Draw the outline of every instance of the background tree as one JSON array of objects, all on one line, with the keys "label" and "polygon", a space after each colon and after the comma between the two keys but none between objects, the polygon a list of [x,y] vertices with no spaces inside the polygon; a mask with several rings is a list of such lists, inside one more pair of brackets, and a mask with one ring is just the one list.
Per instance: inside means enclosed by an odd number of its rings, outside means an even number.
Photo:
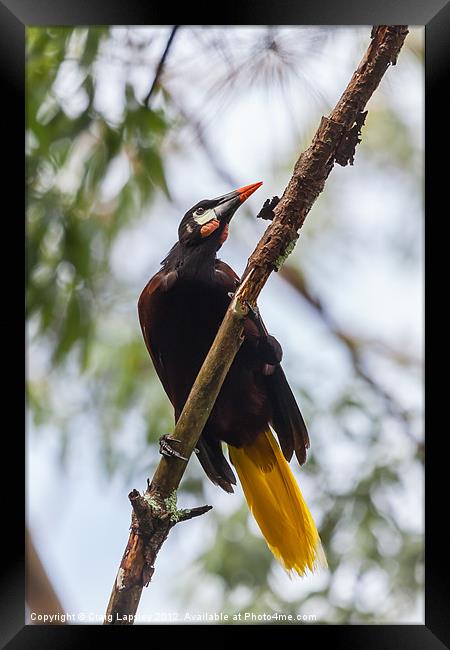
[{"label": "background tree", "polygon": [[[102,612],[123,543],[123,525],[128,519],[127,488],[142,477],[142,486],[158,460],[156,438],[173,427],[172,411],[147,358],[135,312],[139,292],[173,242],[180,215],[197,200],[262,178],[267,196],[279,193],[302,146],[343,87],[337,67],[346,81],[367,40],[367,29],[257,28],[221,29],[179,28],[148,106],[144,103],[172,29],[168,28],[33,28],[28,30],[27,75],[27,301],[29,356],[29,475],[39,476],[59,460],[70,479],[70,490],[60,492],[61,478],[55,469],[46,494],[30,495],[30,525],[65,607]],[[165,553],[183,552],[187,571],[170,586],[171,562],[162,562],[155,577],[154,596],[144,595],[141,610],[158,611],[169,601],[176,612],[188,609],[302,612],[333,622],[420,620],[422,580],[421,289],[422,239],[422,30],[410,30],[394,80],[384,81],[372,103],[352,175],[335,172],[283,273],[261,297],[266,320],[285,348],[286,369],[308,422],[313,446],[300,482],[317,521],[328,557],[331,572],[291,584],[271,558],[239,495],[231,498],[208,486],[195,462],[190,463],[179,500],[188,505],[203,499],[215,505],[211,513],[168,542]],[[81,590],[58,563],[43,509],[60,514],[73,539],[72,553],[98,583],[107,574],[103,588],[85,581]],[[234,226],[223,256],[241,271],[265,224],[253,219],[262,201],[260,196]],[[75,489],[74,479],[103,485],[106,506],[89,527],[85,494]],[[108,550],[88,568],[83,548],[92,537],[101,538],[101,528],[108,530]]]}]

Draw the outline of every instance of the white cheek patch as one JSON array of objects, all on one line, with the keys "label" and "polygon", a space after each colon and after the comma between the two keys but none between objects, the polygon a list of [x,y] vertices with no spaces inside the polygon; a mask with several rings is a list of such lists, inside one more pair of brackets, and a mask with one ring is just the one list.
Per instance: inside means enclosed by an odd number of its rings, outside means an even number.
[{"label": "white cheek patch", "polygon": [[214,218],[217,218],[213,209],[209,209],[202,214],[197,216],[194,212],[193,218],[197,224],[202,225],[204,225]]}]

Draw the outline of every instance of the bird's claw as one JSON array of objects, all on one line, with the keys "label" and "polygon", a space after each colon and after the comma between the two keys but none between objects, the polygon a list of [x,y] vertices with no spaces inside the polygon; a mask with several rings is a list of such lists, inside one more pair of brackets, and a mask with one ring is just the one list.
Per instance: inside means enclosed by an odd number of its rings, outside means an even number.
[{"label": "bird's claw", "polygon": [[163,455],[169,457],[174,457],[178,458],[187,462],[189,460],[185,456],[181,455],[178,451],[174,449],[171,443],[175,442],[176,443],[181,443],[181,441],[167,434],[165,434],[159,438],[160,452]]},{"label": "bird's claw", "polygon": [[240,280],[238,279],[236,279],[234,280],[235,284],[235,290],[233,291],[228,292],[228,296],[231,300],[233,299],[238,288],[240,284]]},{"label": "bird's claw", "polygon": [[262,320],[259,309],[257,305],[251,305],[248,301],[244,301],[248,309],[248,317],[254,322],[257,327],[261,337],[265,339],[269,336],[266,328]]},{"label": "bird's claw", "polygon": [[259,325],[261,321],[261,318],[258,306],[256,305],[251,305],[249,301],[245,300],[244,303],[248,308],[249,312],[249,316],[255,323]]}]

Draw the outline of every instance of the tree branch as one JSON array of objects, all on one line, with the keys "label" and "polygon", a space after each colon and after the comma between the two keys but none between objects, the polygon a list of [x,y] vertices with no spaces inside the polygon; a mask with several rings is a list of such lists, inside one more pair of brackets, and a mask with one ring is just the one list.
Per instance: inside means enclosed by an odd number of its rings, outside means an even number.
[{"label": "tree branch", "polygon": [[172,44],[174,38],[179,26],[175,25],[172,29],[165,48],[162,55],[157,67],[156,70],[154,79],[149,91],[144,100],[144,104],[148,106],[149,101],[158,83],[168,54]]},{"label": "tree branch", "polygon": [[[232,300],[212,346],[193,386],[184,408],[176,424],[173,436],[180,441],[179,449],[183,456],[189,458],[203,430],[228,371],[243,340],[243,321],[248,311],[248,305],[254,305],[271,272],[279,269],[294,246],[303,223],[314,202],[320,193],[335,162],[341,165],[352,164],[365,116],[364,109],[388,67],[395,64],[408,31],[406,26],[377,26],[372,31],[370,44],[359,66],[330,116],[323,117],[311,145],[298,159],[292,176],[279,203],[274,210],[275,216],[249,259],[241,283]],[[175,457],[168,458],[163,456],[143,497],[134,489],[129,496],[133,509],[131,532],[112,591],[105,622],[111,624],[128,624],[134,621],[143,586],[148,584],[154,571],[154,561],[170,530],[183,516],[176,508],[176,491],[186,468],[186,462]],[[205,505],[198,514],[205,512],[211,507]]]}]

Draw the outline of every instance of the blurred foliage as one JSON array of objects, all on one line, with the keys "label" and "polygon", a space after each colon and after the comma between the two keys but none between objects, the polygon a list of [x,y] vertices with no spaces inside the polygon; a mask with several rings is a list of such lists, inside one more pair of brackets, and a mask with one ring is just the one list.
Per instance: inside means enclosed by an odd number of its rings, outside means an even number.
[{"label": "blurred foliage", "polygon": [[[41,30],[32,28],[28,30],[27,67],[27,178],[28,200],[27,225],[27,317],[38,317],[38,333],[48,335],[52,348],[52,359],[55,366],[63,361],[76,344],[79,349],[81,368],[87,368],[90,344],[94,336],[96,300],[107,287],[109,271],[109,255],[112,243],[120,230],[140,215],[141,206],[150,200],[157,187],[168,193],[160,151],[161,141],[170,125],[163,111],[155,112],[137,103],[132,86],[124,85],[124,118],[119,124],[111,124],[95,106],[96,84],[94,61],[108,33],[107,28]],[[103,199],[101,189],[111,167],[119,159],[128,166],[127,180],[111,198]],[[61,93],[59,80],[65,74],[77,78],[69,95]]]},{"label": "blurred foliage", "polygon": [[[101,429],[111,435],[120,423],[123,412],[134,403],[139,392],[139,374],[146,377],[150,371],[147,354],[141,340],[135,336],[117,343],[117,332],[110,332],[111,338],[99,335],[99,329],[110,317],[111,309],[104,306],[124,290],[116,278],[111,282],[110,256],[112,247],[121,231],[140,217],[142,209],[152,199],[157,188],[169,196],[161,152],[162,143],[171,123],[164,110],[152,110],[137,101],[133,87],[125,80],[121,88],[123,108],[121,121],[112,122],[98,107],[96,64],[111,36],[110,27],[90,28],[28,28],[27,33],[27,243],[26,266],[27,288],[26,312],[33,340],[38,338],[46,344],[53,373],[72,367],[72,373],[87,372],[92,390],[92,404],[109,404],[108,415]],[[44,379],[28,383],[28,399],[37,425],[56,412]],[[102,190],[113,167],[120,163],[126,172],[123,184],[106,193]],[[57,424],[66,438],[70,420],[66,413]],[[149,430],[158,431],[157,415],[148,418]],[[112,458],[107,439],[104,457]],[[162,420],[169,420],[167,406]]]},{"label": "blurred foliage", "polygon": [[[133,478],[142,467],[150,474],[148,446],[172,427],[173,416],[150,364],[132,307],[137,301],[136,289],[112,272],[111,253],[120,235],[137,224],[158,192],[170,200],[170,187],[165,175],[168,144],[182,149],[186,142],[181,135],[188,116],[169,86],[161,82],[156,109],[142,105],[130,72],[134,65],[148,66],[148,88],[165,40],[158,39],[156,52],[151,37],[131,28],[36,28],[27,28],[27,300],[28,337],[31,353],[27,390],[28,404],[36,430],[51,429],[58,439],[63,463],[84,434],[97,442],[102,468]],[[199,550],[194,577],[177,590],[174,598],[189,600],[202,580],[218,579],[223,586],[219,609],[233,613],[238,608],[256,612],[316,613],[329,622],[394,622],[415,607],[423,586],[422,563],[423,546],[420,531],[405,524],[394,508],[396,495],[408,493],[404,467],[421,469],[423,449],[409,426],[421,427],[420,415],[391,400],[344,354],[345,380],[327,405],[315,395],[313,381],[293,384],[308,421],[316,422],[315,429],[332,432],[333,443],[347,447],[362,461],[340,471],[348,480],[338,480],[325,437],[316,438],[314,452],[301,474],[301,484],[313,485],[311,501],[331,569],[322,581],[302,583],[295,595],[284,594],[278,585],[280,572],[237,495],[235,510],[228,517],[212,510],[205,525],[214,530],[213,542]],[[184,30],[201,60],[220,58],[223,65],[216,79],[205,74],[204,80],[221,100],[237,87],[251,60],[253,82],[281,86],[305,55],[294,32],[284,36],[282,29],[255,30],[251,40],[247,34],[233,49],[228,30]],[[369,113],[357,164],[370,164],[400,175],[412,193],[420,194],[421,160],[418,144],[399,111],[388,102],[379,102]],[[339,190],[330,178],[329,192],[323,195],[303,237],[302,258],[295,252],[291,263],[310,266],[310,276],[320,258],[320,242],[332,237],[334,250],[351,257],[353,248],[361,245],[356,234],[333,222],[331,205],[338,205]],[[99,62],[113,59],[122,72],[115,101],[122,109],[112,117],[103,102]],[[191,463],[180,491],[204,497],[206,481],[197,463]],[[397,370],[417,376],[417,368],[398,350],[382,352]],[[354,340],[354,332],[346,332],[348,343],[344,350],[359,349],[359,362],[367,361],[366,348],[373,354],[373,346]],[[422,66],[421,37],[411,37],[411,65]],[[324,34],[311,33],[311,40],[299,40],[311,46],[311,57],[319,56]],[[325,313],[319,313],[337,347],[342,348],[343,337],[336,336]],[[400,227],[391,234],[393,249],[405,248],[406,235],[397,237]],[[185,61],[178,61],[179,69],[171,68],[169,78],[183,77]],[[135,446],[122,443],[125,431],[129,437],[140,431]],[[410,225],[409,240],[412,247],[418,231]],[[205,153],[219,174],[221,170],[205,147]],[[391,445],[393,437],[400,441],[401,452]],[[307,64],[302,65],[302,77],[307,77]],[[199,104],[207,106],[201,94]]]}]

